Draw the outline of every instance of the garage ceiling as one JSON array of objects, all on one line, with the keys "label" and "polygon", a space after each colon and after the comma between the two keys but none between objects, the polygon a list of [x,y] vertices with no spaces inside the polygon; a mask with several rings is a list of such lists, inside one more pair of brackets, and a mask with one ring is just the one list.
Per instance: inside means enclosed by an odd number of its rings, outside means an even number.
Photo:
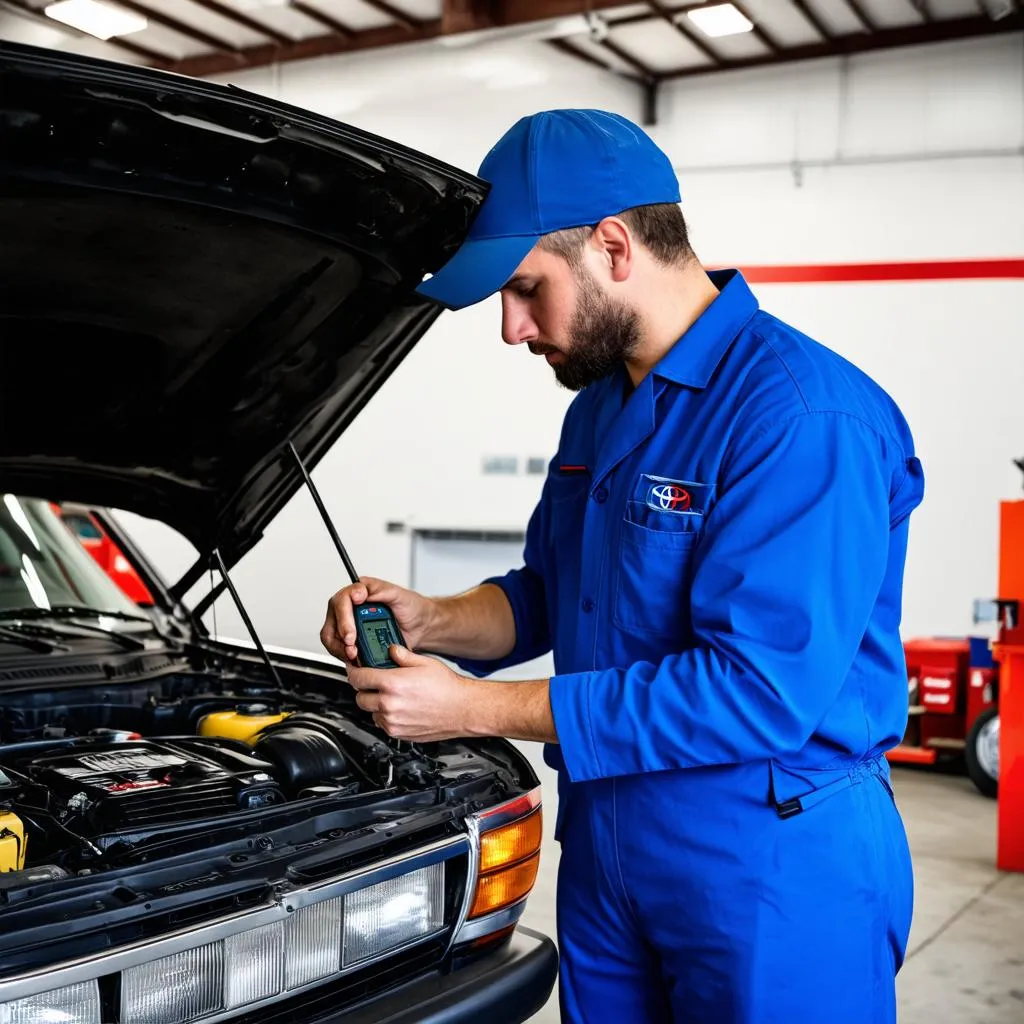
[{"label": "garage ceiling", "polygon": [[[146,28],[101,44],[110,58],[142,63],[193,76],[229,73],[247,68],[333,54],[340,54],[470,33],[526,37],[641,84],[653,95],[658,83],[687,76],[1024,29],[1023,0],[731,0],[733,7],[754,25],[749,32],[718,37],[705,35],[690,14],[720,1],[654,0],[624,5],[621,0],[103,0],[147,19]],[[0,0],[0,38],[17,38],[13,23],[30,19],[67,34],[69,42],[84,34],[62,25],[44,13],[51,0]]]}]

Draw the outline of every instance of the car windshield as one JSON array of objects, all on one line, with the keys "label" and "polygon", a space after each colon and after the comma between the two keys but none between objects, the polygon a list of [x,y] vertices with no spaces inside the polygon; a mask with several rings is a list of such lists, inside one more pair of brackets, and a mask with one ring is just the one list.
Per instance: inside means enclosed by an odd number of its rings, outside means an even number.
[{"label": "car windshield", "polygon": [[34,611],[66,606],[86,607],[98,612],[137,616],[140,609],[128,599],[82,546],[48,501],[39,499],[20,497],[7,493],[0,502],[0,614],[16,610]]}]

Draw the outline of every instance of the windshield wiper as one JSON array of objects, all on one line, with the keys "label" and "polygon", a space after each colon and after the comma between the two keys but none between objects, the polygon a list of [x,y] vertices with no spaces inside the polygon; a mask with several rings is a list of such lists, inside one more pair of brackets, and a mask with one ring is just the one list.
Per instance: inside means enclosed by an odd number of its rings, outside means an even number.
[{"label": "windshield wiper", "polygon": [[30,620],[37,619],[82,617],[93,618],[105,617],[125,621],[143,622],[153,626],[152,619],[143,615],[135,615],[120,611],[109,611],[80,605],[64,604],[48,608],[34,607],[0,610],[0,619],[19,619]]},{"label": "windshield wiper", "polygon": [[[57,626],[42,622],[14,620],[6,622],[1,628],[8,633],[24,634],[39,638],[64,639],[81,638],[83,633],[96,633],[115,641],[125,648],[133,650],[146,650],[146,643],[137,637],[114,630],[110,630],[97,625],[81,623],[73,623]],[[8,614],[4,613],[3,618],[8,620]]]},{"label": "windshield wiper", "polygon": [[45,639],[41,637],[25,636],[16,631],[0,627],[0,643],[10,643],[20,645],[27,649],[40,653],[50,653],[57,650],[66,651],[70,649],[65,645],[50,639]]}]

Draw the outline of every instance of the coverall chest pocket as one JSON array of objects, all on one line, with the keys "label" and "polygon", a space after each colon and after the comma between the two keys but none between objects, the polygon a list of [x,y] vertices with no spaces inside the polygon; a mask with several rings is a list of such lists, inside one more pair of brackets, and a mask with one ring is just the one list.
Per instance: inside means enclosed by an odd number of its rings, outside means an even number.
[{"label": "coverall chest pocket", "polygon": [[583,517],[590,479],[586,475],[554,476],[549,483],[549,539],[556,543],[562,542],[568,536],[582,537]]},{"label": "coverall chest pocket", "polygon": [[[546,532],[546,582],[550,607],[556,607],[566,586],[566,581],[579,578],[584,517],[590,476],[573,475],[552,478],[549,483],[548,518]],[[574,600],[573,595],[567,594],[569,600]]]},{"label": "coverall chest pocket", "polygon": [[690,607],[690,591],[692,579],[692,565],[698,533],[693,530],[680,531],[655,529],[624,519],[622,523],[614,608],[614,622],[620,628],[629,631],[685,640],[691,632]]}]

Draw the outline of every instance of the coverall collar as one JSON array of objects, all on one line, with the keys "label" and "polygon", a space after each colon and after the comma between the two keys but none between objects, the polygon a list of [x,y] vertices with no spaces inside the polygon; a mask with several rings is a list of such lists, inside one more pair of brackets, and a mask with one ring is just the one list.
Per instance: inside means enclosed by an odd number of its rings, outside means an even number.
[{"label": "coverall collar", "polygon": [[717,366],[736,337],[758,310],[758,302],[738,269],[710,271],[708,275],[720,293],[653,369],[654,375],[670,380],[678,384],[698,389],[705,388]]}]

